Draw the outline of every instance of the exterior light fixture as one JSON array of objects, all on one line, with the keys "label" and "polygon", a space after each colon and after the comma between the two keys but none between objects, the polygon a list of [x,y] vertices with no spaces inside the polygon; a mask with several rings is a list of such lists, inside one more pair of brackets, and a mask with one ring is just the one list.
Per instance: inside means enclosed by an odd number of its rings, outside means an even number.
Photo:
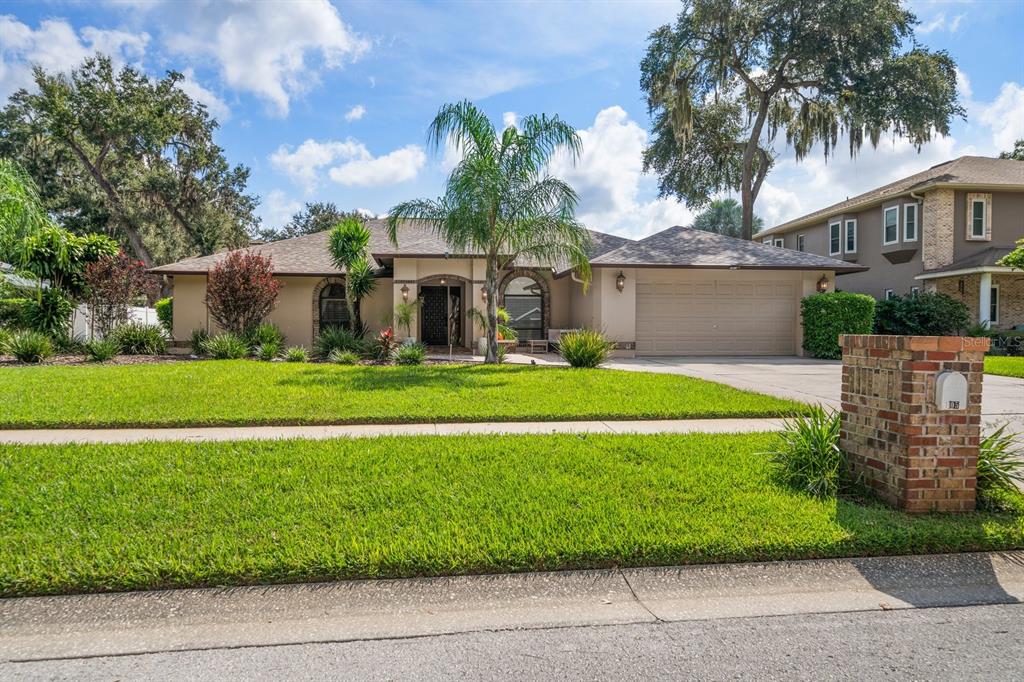
[{"label": "exterior light fixture", "polygon": [[409,291],[409,287],[405,284],[404,283],[400,290],[402,295],[403,301],[408,301]]},{"label": "exterior light fixture", "polygon": [[827,292],[828,288],[828,279],[826,275],[824,275],[817,281],[817,290],[819,293],[823,293]]},{"label": "exterior light fixture", "polygon": [[447,281],[446,277],[444,276],[443,275],[440,279],[440,284],[442,285],[446,285]]},{"label": "exterior light fixture", "polygon": [[626,279],[624,274],[621,270],[616,277],[615,283],[617,291],[621,292],[624,290],[625,284]]},{"label": "exterior light fixture", "polygon": [[488,294],[486,289],[481,289],[481,295],[482,299],[486,304],[486,302],[488,298]]}]

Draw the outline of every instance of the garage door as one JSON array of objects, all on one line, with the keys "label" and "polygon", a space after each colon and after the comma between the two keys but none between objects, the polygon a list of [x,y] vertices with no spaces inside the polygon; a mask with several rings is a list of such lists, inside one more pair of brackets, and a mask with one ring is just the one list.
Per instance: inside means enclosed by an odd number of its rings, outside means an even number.
[{"label": "garage door", "polygon": [[674,270],[637,270],[637,336],[636,351],[638,355],[793,355],[796,351],[796,325],[800,273],[774,272],[760,274],[753,272]]}]

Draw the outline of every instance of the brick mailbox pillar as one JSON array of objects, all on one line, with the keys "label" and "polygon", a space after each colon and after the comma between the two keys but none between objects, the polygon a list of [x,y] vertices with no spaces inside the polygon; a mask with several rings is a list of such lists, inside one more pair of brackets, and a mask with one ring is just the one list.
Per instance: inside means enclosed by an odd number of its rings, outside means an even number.
[{"label": "brick mailbox pillar", "polygon": [[908,512],[961,512],[975,509],[976,470],[980,435],[983,360],[990,339],[949,337],[862,335],[844,335],[840,339],[843,351],[842,386],[842,427],[839,446],[846,453],[853,476],[873,488],[882,499]]}]

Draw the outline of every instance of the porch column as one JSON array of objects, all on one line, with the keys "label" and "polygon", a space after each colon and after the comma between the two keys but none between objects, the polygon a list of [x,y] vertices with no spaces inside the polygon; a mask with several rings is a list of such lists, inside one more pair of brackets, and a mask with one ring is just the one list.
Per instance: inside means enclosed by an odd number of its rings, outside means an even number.
[{"label": "porch column", "polygon": [[991,303],[992,273],[984,272],[980,274],[979,295],[979,300],[978,323],[984,325],[990,325],[991,321],[990,317]]}]

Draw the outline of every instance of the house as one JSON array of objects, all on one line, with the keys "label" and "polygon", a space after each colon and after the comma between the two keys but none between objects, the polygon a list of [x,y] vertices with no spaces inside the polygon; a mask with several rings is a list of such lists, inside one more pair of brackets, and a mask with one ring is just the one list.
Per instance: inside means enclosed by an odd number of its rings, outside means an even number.
[{"label": "house", "polygon": [[[515,263],[499,275],[498,304],[509,310],[520,339],[546,339],[552,330],[584,328],[602,329],[614,343],[619,355],[794,355],[800,350],[799,299],[833,285],[835,274],[861,270],[864,266],[829,257],[786,250],[682,227],[673,227],[638,241],[592,231],[592,282],[587,290],[567,264]],[[469,308],[484,308],[485,261],[477,254],[456,253],[428,229],[413,222],[399,227],[397,247],[387,239],[384,220],[367,221],[371,236],[369,249],[377,275],[377,290],[361,303],[361,317],[373,331],[389,324],[394,306],[403,301],[421,300],[412,335],[427,345],[447,345],[450,320],[454,346],[473,349],[484,330],[474,323]],[[328,231],[251,247],[271,259],[276,276],[282,283],[278,303],[268,318],[285,332],[289,343],[309,346],[322,328],[348,323],[343,273],[334,267],[328,254]],[[225,254],[219,253],[152,268],[171,280],[174,298],[173,337],[181,343],[196,329],[215,331],[204,304],[207,272]]]},{"label": "house", "polygon": [[942,292],[966,302],[975,322],[987,323],[994,329],[1008,329],[1024,324],[1024,273],[996,265],[1024,236],[1024,161],[964,156],[763,231],[754,237],[769,245],[836,258],[870,267],[868,271],[845,273],[837,283],[838,289],[869,294],[879,299],[923,291]]}]

